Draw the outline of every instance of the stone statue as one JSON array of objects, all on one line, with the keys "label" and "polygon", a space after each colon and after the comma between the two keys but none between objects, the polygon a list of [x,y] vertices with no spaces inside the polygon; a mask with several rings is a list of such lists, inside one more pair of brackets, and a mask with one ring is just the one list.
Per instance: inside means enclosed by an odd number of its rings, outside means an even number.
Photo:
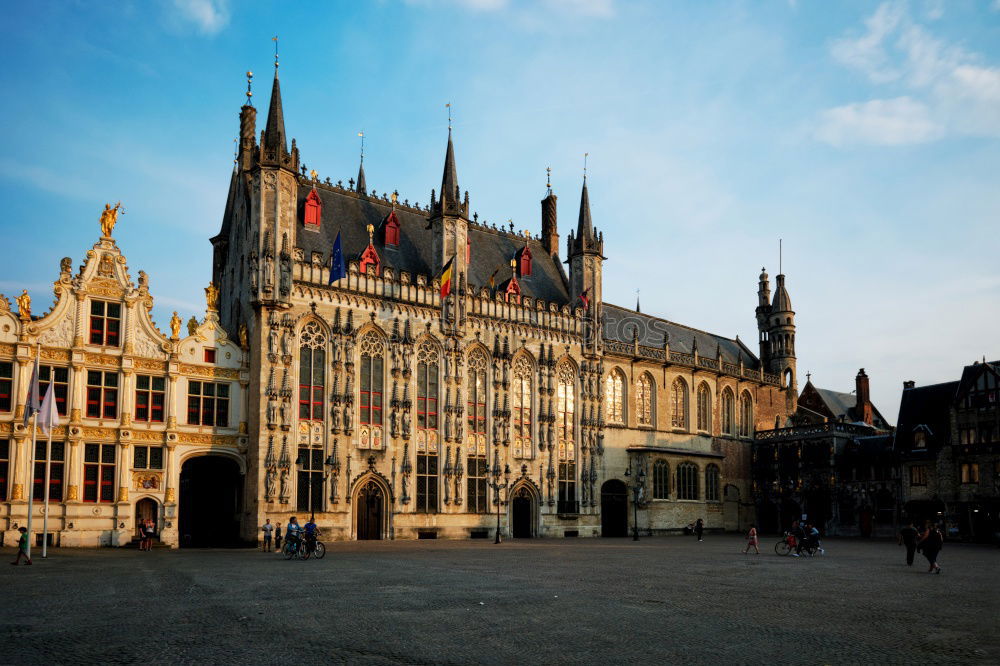
[{"label": "stone statue", "polygon": [[281,425],[284,426],[288,425],[288,419],[286,403],[282,402],[279,409]]},{"label": "stone statue", "polygon": [[277,333],[274,329],[271,329],[268,340],[268,349],[269,353],[273,354],[277,353],[278,340]]},{"label": "stone statue", "polygon": [[196,318],[193,315],[187,322],[188,331],[189,335],[195,335],[199,324]]},{"label": "stone statue", "polygon": [[265,480],[265,499],[269,500],[273,497],[276,471],[273,467],[267,469]]},{"label": "stone statue", "polygon": [[259,264],[256,252],[250,255],[250,278],[252,290],[256,291],[258,283],[258,276]]},{"label": "stone statue", "polygon": [[23,319],[29,319],[31,315],[31,298],[27,291],[28,290],[23,290],[21,295],[16,298],[20,317]]},{"label": "stone statue", "polygon": [[265,255],[264,266],[264,284],[267,289],[273,286],[273,261],[270,255]]},{"label": "stone statue", "polygon": [[178,340],[179,338],[182,321],[177,312],[178,311],[174,311],[172,317],[170,321],[171,337],[172,340]]},{"label": "stone statue", "polygon": [[287,255],[282,255],[280,263],[280,290],[282,294],[287,294],[290,292],[291,284],[291,272],[290,261]]},{"label": "stone statue", "polygon": [[138,283],[140,288],[148,288],[148,276],[146,272],[142,270],[138,271],[139,278]]},{"label": "stone statue", "polygon": [[218,311],[218,302],[219,290],[211,281],[205,289],[207,308],[212,311]]},{"label": "stone statue", "polygon": [[283,501],[288,497],[289,472],[287,468],[281,470],[280,485],[280,496]]},{"label": "stone statue", "polygon": [[247,349],[249,347],[248,342],[248,331],[247,327],[245,323],[241,323],[239,327],[239,333],[238,331],[240,345],[243,349]]},{"label": "stone statue", "polygon": [[269,399],[268,401],[267,414],[267,419],[268,425],[272,425],[276,423],[276,407],[274,401]]},{"label": "stone statue", "polygon": [[281,351],[284,356],[290,355],[290,348],[289,337],[288,333],[282,333],[281,340]]},{"label": "stone statue", "polygon": [[70,273],[72,269],[72,259],[69,257],[64,257],[60,262],[60,269],[62,273]]},{"label": "stone statue", "polygon": [[118,212],[124,213],[124,209],[122,209],[120,201],[112,208],[107,202],[101,214],[100,219],[101,228],[103,237],[107,238],[111,238],[112,233],[117,221]]}]

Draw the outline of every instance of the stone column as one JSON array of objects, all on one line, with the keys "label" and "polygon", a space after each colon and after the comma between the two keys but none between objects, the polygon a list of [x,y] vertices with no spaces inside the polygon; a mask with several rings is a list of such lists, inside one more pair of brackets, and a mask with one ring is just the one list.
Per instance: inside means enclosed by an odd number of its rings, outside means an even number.
[{"label": "stone column", "polygon": [[80,504],[80,487],[82,472],[82,467],[80,451],[81,443],[80,439],[68,439],[68,450],[65,462],[65,470],[64,477],[67,484],[64,499],[67,504]]}]

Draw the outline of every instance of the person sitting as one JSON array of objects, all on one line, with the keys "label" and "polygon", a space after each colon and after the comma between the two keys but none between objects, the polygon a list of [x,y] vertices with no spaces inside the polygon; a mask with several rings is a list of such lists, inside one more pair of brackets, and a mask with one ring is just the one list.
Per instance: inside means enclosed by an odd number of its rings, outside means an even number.
[{"label": "person sitting", "polygon": [[825,550],[821,547],[820,537],[820,533],[818,529],[815,525],[809,524],[807,527],[807,536],[810,545],[814,546],[818,550],[821,555],[825,554]]},{"label": "person sitting", "polygon": [[295,550],[297,550],[299,546],[299,542],[303,528],[297,523],[296,517],[291,517],[285,531],[285,538],[288,546]]},{"label": "person sitting", "polygon": [[309,552],[311,552],[315,549],[315,545],[318,534],[318,529],[313,517],[311,517],[307,523],[303,526],[305,544]]},{"label": "person sitting", "polygon": [[797,557],[801,555],[801,552],[804,545],[805,536],[805,532],[799,521],[795,520],[792,524],[791,533],[795,540],[795,553],[792,554],[793,557]]}]

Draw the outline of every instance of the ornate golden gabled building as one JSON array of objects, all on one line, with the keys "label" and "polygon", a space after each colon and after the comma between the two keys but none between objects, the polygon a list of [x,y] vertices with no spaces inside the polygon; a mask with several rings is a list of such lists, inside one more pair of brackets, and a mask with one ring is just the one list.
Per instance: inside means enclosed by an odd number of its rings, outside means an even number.
[{"label": "ornate golden gabled building", "polygon": [[[71,258],[63,258],[54,288],[55,302],[45,314],[34,315],[26,292],[17,299],[19,312],[11,312],[8,300],[0,296],[0,513],[5,543],[16,543],[16,529],[26,524],[29,484],[33,484],[34,530],[40,539],[47,450],[49,473],[48,527],[53,544],[68,546],[125,545],[137,534],[137,521],[147,518],[155,519],[160,540],[170,544],[197,543],[207,521],[221,515],[222,537],[236,542],[240,536],[236,530],[225,533],[225,524],[238,524],[247,505],[241,496],[215,494],[203,480],[206,475],[236,484],[246,471],[245,456],[249,440],[246,428],[246,392],[249,381],[245,350],[229,339],[218,321],[215,286],[208,288],[209,306],[203,321],[190,320],[187,337],[180,337],[181,322],[175,313],[169,337],[159,331],[149,316],[153,301],[144,271],[133,283],[126,261],[111,235],[116,215],[102,214],[102,235],[74,275]],[[53,429],[51,449],[41,433],[32,456],[32,426],[24,423],[25,404],[36,354],[39,361],[42,394],[52,384],[61,424]]]}]

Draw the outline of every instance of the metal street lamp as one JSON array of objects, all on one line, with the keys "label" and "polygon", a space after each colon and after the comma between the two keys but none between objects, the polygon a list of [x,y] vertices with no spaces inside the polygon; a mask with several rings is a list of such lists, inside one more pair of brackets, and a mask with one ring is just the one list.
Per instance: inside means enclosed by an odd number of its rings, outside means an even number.
[{"label": "metal street lamp", "polygon": [[[501,505],[506,505],[509,499],[510,477],[511,472],[509,465],[505,464],[502,472],[504,480],[503,484],[500,483],[501,470],[500,470],[498,457],[495,455],[492,473],[493,480],[489,484],[494,491],[494,501],[497,506],[497,518],[495,544],[501,543],[500,526],[500,513]],[[500,495],[502,489],[507,495],[507,499],[501,502]]]},{"label": "metal street lamp", "polygon": [[[644,466],[638,464],[638,470],[631,487],[633,494],[633,511],[634,515],[633,522],[633,541],[639,541],[638,531],[637,510],[639,501],[644,490],[644,484],[646,476]],[[632,478],[631,469],[631,459],[629,465],[624,474],[627,480]]]},{"label": "metal street lamp", "polygon": [[[295,461],[296,468],[300,473],[305,472],[307,476],[308,509],[310,516],[310,520],[314,521],[312,486],[313,470],[306,470],[306,461],[300,452]],[[334,468],[338,466],[337,462],[330,454],[323,463],[327,470],[323,472],[323,482],[326,482]]]}]

